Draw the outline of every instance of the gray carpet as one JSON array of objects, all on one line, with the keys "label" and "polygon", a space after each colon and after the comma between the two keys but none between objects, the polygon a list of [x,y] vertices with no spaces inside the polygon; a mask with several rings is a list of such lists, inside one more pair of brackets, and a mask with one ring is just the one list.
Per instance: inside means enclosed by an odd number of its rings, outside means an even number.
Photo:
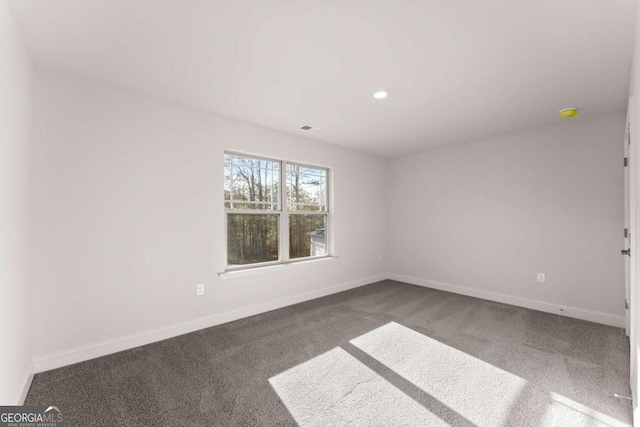
[{"label": "gray carpet", "polygon": [[55,404],[64,409],[68,426],[337,426],[341,425],[384,426],[606,426],[631,425],[631,402],[613,397],[614,393],[629,395],[629,346],[621,329],[391,281],[385,281],[123,352],[36,375],[26,400],[25,405]]}]

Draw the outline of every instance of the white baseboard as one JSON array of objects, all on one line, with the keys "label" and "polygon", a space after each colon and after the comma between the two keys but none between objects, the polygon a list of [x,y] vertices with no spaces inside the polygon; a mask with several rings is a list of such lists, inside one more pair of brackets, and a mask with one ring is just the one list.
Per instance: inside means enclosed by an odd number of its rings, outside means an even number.
[{"label": "white baseboard", "polygon": [[165,327],[89,344],[35,358],[18,399],[23,403],[29,388],[34,374],[126,350],[214,326],[328,295],[362,286],[386,279],[390,279],[402,282],[517,306],[623,328],[625,323],[624,317],[596,311],[569,306],[565,306],[455,285],[391,273],[364,278],[354,281],[263,304],[198,318]]},{"label": "white baseboard", "polygon": [[35,358],[35,372],[38,373],[126,350],[214,326],[310,300],[362,286],[386,279],[388,274],[381,274],[350,282],[263,304],[256,305],[236,310],[198,318],[165,327],[98,342],[58,352]]},{"label": "white baseboard", "polygon": [[389,273],[388,278],[392,280],[455,293],[483,299],[541,311],[594,322],[616,327],[625,328],[625,318],[617,315],[569,306],[559,305],[540,301],[481,290],[446,283],[423,279],[393,273]]},{"label": "white baseboard", "polygon": [[29,367],[24,383],[17,400],[16,405],[20,406],[23,405],[29,390],[34,377],[35,371],[35,365],[33,361],[32,361]]}]

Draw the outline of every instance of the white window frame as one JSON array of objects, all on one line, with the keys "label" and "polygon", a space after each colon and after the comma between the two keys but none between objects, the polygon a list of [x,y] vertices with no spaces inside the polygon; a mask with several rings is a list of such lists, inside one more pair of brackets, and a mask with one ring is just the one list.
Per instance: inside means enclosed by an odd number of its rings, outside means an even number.
[{"label": "white window frame", "polygon": [[[225,151],[224,156],[228,155],[278,163],[279,167],[279,210],[233,209],[231,202],[229,208],[226,207],[226,200],[223,199],[224,217],[224,258],[225,272],[233,272],[252,269],[313,261],[321,259],[332,258],[332,246],[330,229],[332,221],[331,187],[332,179],[331,167],[329,167],[294,161],[291,161],[232,151]],[[227,227],[229,214],[278,215],[278,250],[279,260],[228,267],[228,240]],[[297,211],[289,210],[288,205],[286,174],[287,165],[326,170],[325,211]],[[289,258],[289,219],[290,215],[313,215],[326,216],[325,227],[325,235],[326,255],[309,256],[297,258]],[[233,192],[233,186],[231,186],[231,201]]]}]

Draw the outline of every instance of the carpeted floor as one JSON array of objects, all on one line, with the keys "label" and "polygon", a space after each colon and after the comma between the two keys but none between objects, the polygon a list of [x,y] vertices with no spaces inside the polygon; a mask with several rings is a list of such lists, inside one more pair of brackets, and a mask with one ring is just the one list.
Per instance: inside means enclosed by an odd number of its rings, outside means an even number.
[{"label": "carpeted floor", "polygon": [[406,426],[602,426],[631,425],[631,406],[628,400],[614,398],[613,393],[629,396],[629,346],[621,329],[391,281],[385,281],[82,363],[36,375],[24,405],[59,405],[66,414],[67,426],[331,426],[347,425]]}]

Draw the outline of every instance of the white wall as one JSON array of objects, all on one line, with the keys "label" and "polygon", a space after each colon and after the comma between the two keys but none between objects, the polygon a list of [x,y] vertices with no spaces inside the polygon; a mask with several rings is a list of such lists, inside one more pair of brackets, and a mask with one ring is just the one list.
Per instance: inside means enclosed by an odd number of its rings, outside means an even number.
[{"label": "white wall", "polygon": [[[548,127],[430,151],[390,162],[389,201],[390,205],[389,234],[390,271],[409,281],[549,311],[565,308],[564,314],[623,326],[624,283],[623,258],[620,253],[623,243],[623,140],[625,121],[624,112],[598,117],[583,116]],[[546,283],[536,283],[537,272],[546,273]]]},{"label": "white wall", "polygon": [[22,404],[26,384],[30,382],[31,359],[31,341],[29,323],[29,288],[27,284],[28,254],[28,223],[27,192],[31,89],[31,68],[13,23],[8,4],[5,0],[0,0],[0,405]]},{"label": "white wall", "polygon": [[[33,300],[34,350],[37,370],[47,369],[249,314],[383,278],[387,267],[378,259],[384,248],[384,161],[368,155],[308,140],[74,79],[37,71],[35,81],[34,142],[39,147],[33,158]],[[221,280],[216,274],[224,270],[223,153],[225,149],[333,167],[335,247],[338,259],[265,274]],[[182,325],[175,329],[143,337],[135,335],[173,325]],[[202,298],[194,295],[197,283],[205,283],[206,293]],[[207,316],[214,316],[192,324],[183,323]]]}]

